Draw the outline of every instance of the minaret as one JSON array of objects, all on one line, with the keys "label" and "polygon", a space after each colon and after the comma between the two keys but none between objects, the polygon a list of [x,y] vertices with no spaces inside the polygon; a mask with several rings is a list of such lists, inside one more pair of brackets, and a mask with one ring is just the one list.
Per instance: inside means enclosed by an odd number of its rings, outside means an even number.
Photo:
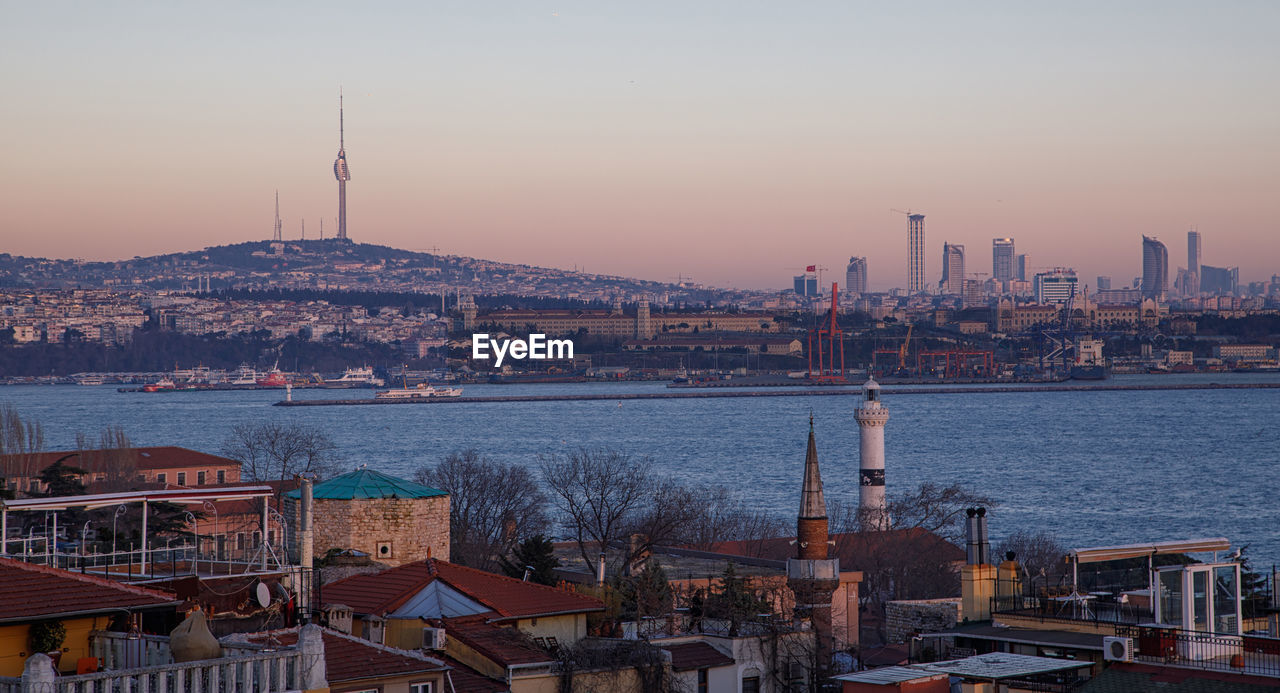
[{"label": "minaret", "polygon": [[880,385],[870,378],[863,386],[864,400],[854,414],[860,428],[860,517],[866,524],[865,529],[887,529],[889,520],[886,509],[884,428],[889,418],[889,412],[880,400]]},{"label": "minaret", "polygon": [[810,620],[815,637],[815,659],[817,670],[811,673],[814,681],[826,681],[830,674],[832,647],[832,596],[839,586],[839,560],[829,557],[828,521],[817,456],[813,424],[811,415],[800,506],[797,521],[796,557],[787,561],[788,585],[795,595],[795,618]]},{"label": "minaret", "polygon": [[343,99],[340,89],[340,146],[337,158],[334,163],[334,173],[338,182],[339,198],[338,228],[337,235],[337,240],[347,240],[346,209],[346,183],[350,178],[349,169],[345,157]]}]

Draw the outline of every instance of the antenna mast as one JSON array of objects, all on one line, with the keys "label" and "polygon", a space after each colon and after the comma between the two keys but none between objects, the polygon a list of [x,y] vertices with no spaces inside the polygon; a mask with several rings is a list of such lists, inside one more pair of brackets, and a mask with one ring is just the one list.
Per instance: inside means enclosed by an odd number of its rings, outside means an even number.
[{"label": "antenna mast", "polygon": [[278,189],[275,192],[275,213],[273,241],[282,241],[282,221],[279,212],[279,202]]}]

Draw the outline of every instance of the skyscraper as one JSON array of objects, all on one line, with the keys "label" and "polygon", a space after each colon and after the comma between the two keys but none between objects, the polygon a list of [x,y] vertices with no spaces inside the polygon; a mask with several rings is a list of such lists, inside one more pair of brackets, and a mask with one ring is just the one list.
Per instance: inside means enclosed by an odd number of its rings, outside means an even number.
[{"label": "skyscraper", "polygon": [[1029,275],[1028,270],[1030,269],[1029,258],[1028,254],[1016,254],[1015,271],[1015,276],[1020,281],[1029,281]]},{"label": "skyscraper", "polygon": [[992,276],[996,281],[1003,282],[1011,280],[1015,277],[1015,252],[1013,238],[995,238],[993,242]]},{"label": "skyscraper", "polygon": [[1198,231],[1192,229],[1188,234],[1188,275],[1184,284],[1183,291],[1185,295],[1194,297],[1199,295],[1203,283],[1201,277],[1201,237]]},{"label": "skyscraper", "polygon": [[1095,288],[1100,291],[1105,290],[1110,290],[1112,287],[1111,276],[1099,275],[1096,279],[1096,284]]},{"label": "skyscraper", "polygon": [[345,156],[344,137],[344,122],[343,99],[340,90],[340,146],[337,158],[334,163],[334,173],[338,182],[339,200],[338,227],[337,236],[338,240],[347,240],[346,195],[346,183],[350,178],[349,170]]},{"label": "skyscraper", "polygon": [[1142,295],[1146,298],[1151,298],[1158,301],[1164,300],[1168,289],[1168,252],[1166,246],[1156,239],[1143,235],[1143,272],[1141,284]]},{"label": "skyscraper", "polygon": [[960,295],[964,293],[965,268],[964,245],[944,243],[943,254],[943,267],[942,278],[939,285],[943,294]]},{"label": "skyscraper", "polygon": [[1187,234],[1188,248],[1188,270],[1199,275],[1200,269],[1201,247],[1201,236],[1198,231],[1192,230]]},{"label": "skyscraper", "polygon": [[847,267],[845,292],[853,299],[867,292],[867,261],[865,257],[851,257]]},{"label": "skyscraper", "polygon": [[908,256],[908,294],[915,294],[926,290],[925,267],[925,233],[924,222],[925,214],[911,214],[907,216],[909,221]]}]

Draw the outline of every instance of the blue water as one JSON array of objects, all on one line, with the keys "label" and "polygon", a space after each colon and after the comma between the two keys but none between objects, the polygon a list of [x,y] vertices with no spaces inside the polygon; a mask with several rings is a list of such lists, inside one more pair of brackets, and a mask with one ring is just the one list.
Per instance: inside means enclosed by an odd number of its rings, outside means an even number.
[{"label": "blue water", "polygon": [[[927,481],[965,484],[1001,501],[990,517],[993,539],[1019,528],[1051,531],[1070,547],[1218,536],[1246,545],[1257,569],[1280,563],[1280,390],[1213,390],[886,395],[891,418],[885,431],[889,493]],[[533,466],[538,456],[600,445],[651,458],[661,472],[689,482],[723,484],[784,517],[795,516],[809,413],[813,410],[827,496],[857,503],[858,431],[852,413],[857,397],[789,397],[547,402],[338,407],[271,407],[280,391],[120,393],[112,386],[15,386],[0,388],[0,398],[44,425],[48,449],[73,447],[77,430],[95,437],[106,425],[122,426],[136,445],[176,445],[217,453],[234,424],[263,420],[296,421],[324,428],[338,445],[347,468],[362,464],[402,477],[452,451],[470,447],[503,461]],[[660,383],[466,386],[464,396],[661,391]],[[1116,376],[1110,382],[1280,382],[1280,375]],[[370,390],[332,391],[302,390],[294,398],[372,397]]]}]

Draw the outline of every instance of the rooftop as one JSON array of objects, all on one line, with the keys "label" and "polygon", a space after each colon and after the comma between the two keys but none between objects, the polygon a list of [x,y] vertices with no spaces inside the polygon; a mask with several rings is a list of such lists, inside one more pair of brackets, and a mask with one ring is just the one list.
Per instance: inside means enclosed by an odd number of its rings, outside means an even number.
[{"label": "rooftop", "polygon": [[[446,492],[368,469],[361,469],[315,484],[312,498],[342,500],[391,498],[412,499],[445,496]],[[300,498],[301,492],[296,489],[285,494],[289,498]]]},{"label": "rooftop", "polygon": [[61,618],[115,611],[175,607],[181,603],[172,593],[123,584],[112,580],[4,558],[0,558],[0,624],[50,618]]},{"label": "rooftop", "polygon": [[353,576],[325,586],[322,594],[326,604],[345,604],[359,613],[380,615],[391,612],[404,605],[438,579],[495,613],[491,620],[504,620],[603,610],[603,604],[597,599],[568,590],[540,585],[428,558],[426,562],[414,562],[377,573]]}]

